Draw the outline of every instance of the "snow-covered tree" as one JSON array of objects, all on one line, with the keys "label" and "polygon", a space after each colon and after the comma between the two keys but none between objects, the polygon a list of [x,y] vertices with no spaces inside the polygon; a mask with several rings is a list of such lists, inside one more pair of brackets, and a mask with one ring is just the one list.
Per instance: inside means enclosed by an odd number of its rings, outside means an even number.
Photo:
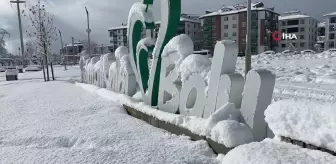
[{"label": "snow-covered tree", "polygon": [[4,39],[6,35],[9,37],[10,37],[10,35],[6,30],[2,29],[0,29],[0,58],[3,57],[7,56],[8,54],[7,49],[4,47],[6,46],[5,41]]},{"label": "snow-covered tree", "polygon": [[[52,65],[51,50],[51,46],[53,42],[57,41],[58,37],[57,29],[54,25],[54,19],[53,21],[54,16],[47,12],[44,4],[41,3],[41,0],[37,0],[36,4],[32,6],[28,6],[25,10],[22,11],[23,15],[30,21],[30,24],[28,29],[26,32],[31,40],[33,44],[37,46],[37,50],[38,54],[42,54],[44,59],[44,64],[46,65],[47,71],[47,80],[49,80],[48,62]],[[53,70],[52,69],[52,74],[53,74]],[[54,75],[53,78],[54,80]]]}]

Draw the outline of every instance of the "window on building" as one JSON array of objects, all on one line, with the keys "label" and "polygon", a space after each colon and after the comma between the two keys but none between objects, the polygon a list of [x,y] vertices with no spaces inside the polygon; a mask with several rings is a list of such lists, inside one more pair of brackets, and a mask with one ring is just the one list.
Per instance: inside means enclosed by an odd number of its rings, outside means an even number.
[{"label": "window on building", "polygon": [[118,39],[120,40],[121,38],[119,35]]},{"label": "window on building", "polygon": [[188,23],[187,27],[190,28],[190,25]]},{"label": "window on building", "polygon": [[194,32],[194,35],[196,35],[196,32]]},{"label": "window on building", "polygon": [[282,31],[281,29],[282,33],[286,33],[286,29],[282,29]]},{"label": "window on building", "polygon": [[329,35],[329,39],[335,39],[335,33],[330,33]]},{"label": "window on building", "polygon": [[237,24],[233,24],[232,27],[233,28],[237,28]]},{"label": "window on building", "polygon": [[300,47],[305,47],[305,43],[300,43]]},{"label": "window on building", "polygon": [[233,31],[232,36],[236,36],[237,34],[238,33],[234,32]]},{"label": "window on building", "polygon": [[329,27],[329,31],[336,31],[336,25],[330,25]]},{"label": "window on building", "polygon": [[332,41],[330,42],[329,43],[329,48],[334,48],[335,47],[335,43]]},{"label": "window on building", "polygon": [[252,12],[252,18],[256,18],[258,15],[256,12]]},{"label": "window on building", "polygon": [[228,29],[228,25],[224,25],[224,29]]},{"label": "window on building", "polygon": [[331,17],[330,19],[330,23],[336,23],[336,17]]},{"label": "window on building", "polygon": [[304,35],[300,35],[300,39],[304,39]]},{"label": "window on building", "polygon": [[286,26],[286,21],[281,21],[281,25],[284,26]]},{"label": "window on building", "polygon": [[242,44],[245,44],[246,43],[246,39],[242,39]]},{"label": "window on building", "polygon": [[224,21],[228,21],[228,17],[226,15],[224,18]]},{"label": "window on building", "polygon": [[246,31],[244,30],[242,33],[243,37],[244,36],[246,35]]},{"label": "window on building", "polygon": [[194,24],[194,28],[196,28],[196,24]]},{"label": "window on building", "polygon": [[233,15],[232,18],[232,20],[237,20],[237,15]]},{"label": "window on building", "polygon": [[252,47],[251,50],[252,54],[256,54],[257,53],[257,49],[254,47]]},{"label": "window on building", "polygon": [[304,20],[300,20],[300,24],[304,24],[306,22]]},{"label": "window on building", "polygon": [[306,30],[304,28],[300,28],[300,32],[304,32]]},{"label": "window on building", "polygon": [[258,22],[256,21],[252,21],[251,24],[252,27],[256,27],[258,24]]},{"label": "window on building", "polygon": [[224,37],[228,37],[228,33],[224,33]]},{"label": "window on building", "polygon": [[299,20],[288,20],[287,23],[288,26],[294,25],[298,25],[299,24]]},{"label": "window on building", "polygon": [[286,47],[286,44],[281,44],[281,47],[284,48]]},{"label": "window on building", "polygon": [[246,27],[246,22],[242,22],[242,27]]},{"label": "window on building", "polygon": [[299,32],[299,28],[297,27],[293,27],[291,28],[287,28],[287,33],[294,33]]}]

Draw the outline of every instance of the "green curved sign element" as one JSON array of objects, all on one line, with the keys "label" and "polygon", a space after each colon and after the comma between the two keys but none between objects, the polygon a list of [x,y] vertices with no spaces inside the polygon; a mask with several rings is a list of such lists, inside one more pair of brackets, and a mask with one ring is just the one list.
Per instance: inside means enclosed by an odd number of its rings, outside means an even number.
[{"label": "green curved sign element", "polygon": [[158,102],[158,96],[160,80],[161,66],[162,59],[161,58],[162,53],[165,46],[176,34],[179,26],[181,11],[181,0],[161,0],[161,23],[159,33],[153,52],[153,62],[151,70],[148,69],[148,58],[150,46],[145,44],[141,42],[141,34],[144,29],[154,29],[155,25],[153,21],[153,15],[152,11],[153,5],[153,0],[143,0],[142,3],[135,3],[130,11],[128,23],[128,37],[131,61],[133,69],[136,75],[139,86],[142,93],[143,97],[147,97],[147,102],[152,106],[157,106]]}]

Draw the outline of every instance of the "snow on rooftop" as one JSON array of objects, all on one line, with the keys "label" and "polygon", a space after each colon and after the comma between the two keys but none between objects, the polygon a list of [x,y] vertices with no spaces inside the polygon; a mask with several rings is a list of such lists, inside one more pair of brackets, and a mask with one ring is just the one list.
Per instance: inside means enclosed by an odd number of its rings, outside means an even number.
[{"label": "snow on rooftop", "polygon": [[284,20],[293,19],[308,18],[311,16],[300,14],[296,14],[294,15],[285,15],[279,16],[279,20]]},{"label": "snow on rooftop", "polygon": [[322,23],[318,23],[318,27],[325,27],[326,23],[327,22],[320,22]]},{"label": "snow on rooftop", "polygon": [[118,26],[120,27],[115,27],[108,29],[109,31],[114,30],[123,29],[127,29],[127,26]]},{"label": "snow on rooftop", "polygon": [[[225,15],[231,14],[247,11],[247,5],[245,4],[235,4],[237,5],[227,6],[223,6],[220,10],[204,15],[203,15],[199,18],[210,17],[208,16]],[[255,3],[251,3],[251,10],[258,10],[256,11],[263,10],[267,10],[273,12],[275,12],[271,9],[267,8],[265,8],[263,3],[261,2],[257,2]]]},{"label": "snow on rooftop", "polygon": [[324,17],[331,16],[336,16],[336,12],[331,12],[333,13],[330,13],[323,15]]}]

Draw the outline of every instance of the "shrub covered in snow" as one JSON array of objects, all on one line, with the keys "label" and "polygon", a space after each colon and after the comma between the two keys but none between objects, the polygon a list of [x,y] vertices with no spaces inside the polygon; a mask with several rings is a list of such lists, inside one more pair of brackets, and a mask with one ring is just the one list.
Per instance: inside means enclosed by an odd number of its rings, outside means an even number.
[{"label": "shrub covered in snow", "polygon": [[265,119],[269,126],[276,136],[282,136],[287,137],[305,142],[317,146],[322,147],[336,151],[336,104],[323,104],[306,100],[283,100],[274,103],[269,106],[265,112]]}]

